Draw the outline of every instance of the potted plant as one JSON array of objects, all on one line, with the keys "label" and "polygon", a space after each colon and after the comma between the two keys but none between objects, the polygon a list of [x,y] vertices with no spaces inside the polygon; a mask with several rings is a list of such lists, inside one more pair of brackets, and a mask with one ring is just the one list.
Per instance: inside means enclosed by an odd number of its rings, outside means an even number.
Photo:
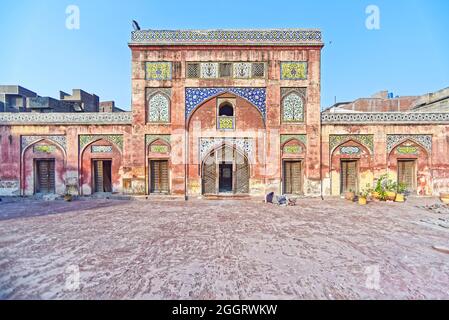
[{"label": "potted plant", "polygon": [[405,202],[405,194],[407,191],[407,186],[403,183],[402,182],[397,184],[397,192],[395,201],[398,202]]},{"label": "potted plant", "polygon": [[73,199],[72,195],[68,193],[67,192],[64,196],[64,200],[67,202],[71,202]]},{"label": "potted plant", "polygon": [[359,197],[358,201],[360,205],[365,205],[367,204],[367,200],[369,196],[372,192],[373,191],[369,188],[363,190],[359,193]]},{"label": "potted plant", "polygon": [[346,200],[354,202],[355,198],[355,196],[356,196],[354,191],[351,189],[345,193],[345,198]]},{"label": "potted plant", "polygon": [[396,191],[397,189],[397,183],[390,179],[388,180],[387,180],[384,187],[386,192],[386,200],[393,201],[395,201],[397,193]]},{"label": "potted plant", "polygon": [[445,204],[449,204],[449,193],[440,193],[440,200]]},{"label": "potted plant", "polygon": [[381,176],[378,178],[375,188],[372,193],[372,197],[375,199],[380,200],[385,200],[386,196],[385,193],[384,184],[387,178],[387,175],[385,174]]}]

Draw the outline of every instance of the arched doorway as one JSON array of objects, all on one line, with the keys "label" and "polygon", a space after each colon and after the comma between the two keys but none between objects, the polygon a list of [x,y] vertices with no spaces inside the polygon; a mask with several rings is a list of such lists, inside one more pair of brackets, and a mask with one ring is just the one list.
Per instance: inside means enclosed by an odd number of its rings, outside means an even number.
[{"label": "arched doorway", "polygon": [[224,145],[219,148],[212,151],[203,162],[202,169],[202,191],[203,195],[230,194],[249,194],[249,188],[250,168],[248,158],[235,148],[225,145]]},{"label": "arched doorway", "polygon": [[429,161],[430,161],[428,152],[424,146],[411,139],[406,139],[392,147],[392,149],[388,156],[388,165],[390,177],[405,186],[408,192],[419,195],[428,195],[432,194],[431,181],[431,174],[429,169],[430,165]]}]

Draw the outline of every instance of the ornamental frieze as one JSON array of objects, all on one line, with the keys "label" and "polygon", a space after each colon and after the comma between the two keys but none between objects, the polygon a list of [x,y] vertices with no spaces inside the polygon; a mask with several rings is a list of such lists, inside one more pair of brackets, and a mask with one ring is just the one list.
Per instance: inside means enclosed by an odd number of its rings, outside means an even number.
[{"label": "ornamental frieze", "polygon": [[80,150],[84,150],[85,147],[90,144],[96,141],[101,140],[105,140],[116,146],[120,151],[123,151],[123,136],[121,135],[80,135],[79,138],[79,142]]},{"label": "ornamental frieze", "polygon": [[366,147],[373,155],[374,151],[374,135],[355,135],[350,134],[346,135],[331,135],[329,136],[329,140],[330,152],[332,153],[336,147],[345,143],[349,141],[354,141]]},{"label": "ornamental frieze", "polygon": [[21,136],[21,145],[22,151],[29,147],[31,145],[37,142],[44,140],[50,141],[55,143],[61,147],[65,152],[67,143],[66,140],[66,136],[61,135],[53,136],[47,136],[39,135],[37,136]]},{"label": "ornamental frieze", "polygon": [[409,112],[408,113],[400,112],[372,113],[330,113],[324,112],[322,115],[322,124],[370,124],[374,123],[385,124],[406,123],[410,124],[417,123],[449,123],[449,113],[431,113]]},{"label": "ornamental frieze", "polygon": [[400,144],[409,140],[415,142],[425,148],[427,152],[431,153],[432,151],[432,135],[387,135],[387,153],[389,154],[394,148]]},{"label": "ornamental frieze", "polygon": [[192,44],[203,45],[227,45],[232,44],[243,45],[247,44],[258,45],[286,45],[290,44],[301,45],[322,45],[322,36],[321,31],[313,29],[288,29],[284,30],[279,30],[140,30],[132,32],[131,39],[131,44],[160,45]]},{"label": "ornamental frieze", "polygon": [[307,135],[299,134],[292,134],[288,135],[281,135],[281,146],[290,140],[295,139],[301,142],[305,145],[307,145]]},{"label": "ornamental frieze", "polygon": [[98,113],[30,113],[26,112],[14,113],[4,113],[0,112],[0,125],[24,125],[22,124],[31,125],[56,125],[58,124],[63,125],[67,124],[74,125],[88,124],[103,125],[108,125],[119,124],[130,125],[132,122],[132,112]]},{"label": "ornamental frieze", "polygon": [[239,150],[243,154],[248,156],[248,159],[253,159],[254,151],[254,143],[253,139],[243,138],[200,138],[200,159],[201,161],[211,152],[222,145],[232,146]]},{"label": "ornamental frieze", "polygon": [[148,146],[154,142],[158,140],[164,141],[165,142],[170,145],[171,141],[171,135],[146,135],[145,138],[145,142],[146,146]]}]

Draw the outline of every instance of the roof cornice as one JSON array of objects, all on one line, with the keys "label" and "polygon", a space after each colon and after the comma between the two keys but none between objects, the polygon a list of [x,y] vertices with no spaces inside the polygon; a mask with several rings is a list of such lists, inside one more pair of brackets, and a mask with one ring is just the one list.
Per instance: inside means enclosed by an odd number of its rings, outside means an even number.
[{"label": "roof cornice", "polygon": [[155,46],[198,45],[211,45],[215,46],[219,45],[228,46],[323,46],[321,30],[315,29],[270,29],[268,30],[141,30],[132,32],[130,46],[136,45]]}]

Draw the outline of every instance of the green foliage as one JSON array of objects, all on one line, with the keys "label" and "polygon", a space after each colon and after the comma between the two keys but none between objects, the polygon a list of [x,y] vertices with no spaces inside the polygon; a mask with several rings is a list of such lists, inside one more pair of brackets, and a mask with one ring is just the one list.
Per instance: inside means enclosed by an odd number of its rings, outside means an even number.
[{"label": "green foliage", "polygon": [[365,198],[365,199],[369,197],[369,196],[373,191],[373,190],[370,184],[367,184],[365,188],[363,189],[362,190],[359,194],[359,195],[361,198]]},{"label": "green foliage", "polygon": [[407,192],[407,188],[406,184],[401,182],[402,183],[397,184],[397,193],[401,194],[405,194]]}]

